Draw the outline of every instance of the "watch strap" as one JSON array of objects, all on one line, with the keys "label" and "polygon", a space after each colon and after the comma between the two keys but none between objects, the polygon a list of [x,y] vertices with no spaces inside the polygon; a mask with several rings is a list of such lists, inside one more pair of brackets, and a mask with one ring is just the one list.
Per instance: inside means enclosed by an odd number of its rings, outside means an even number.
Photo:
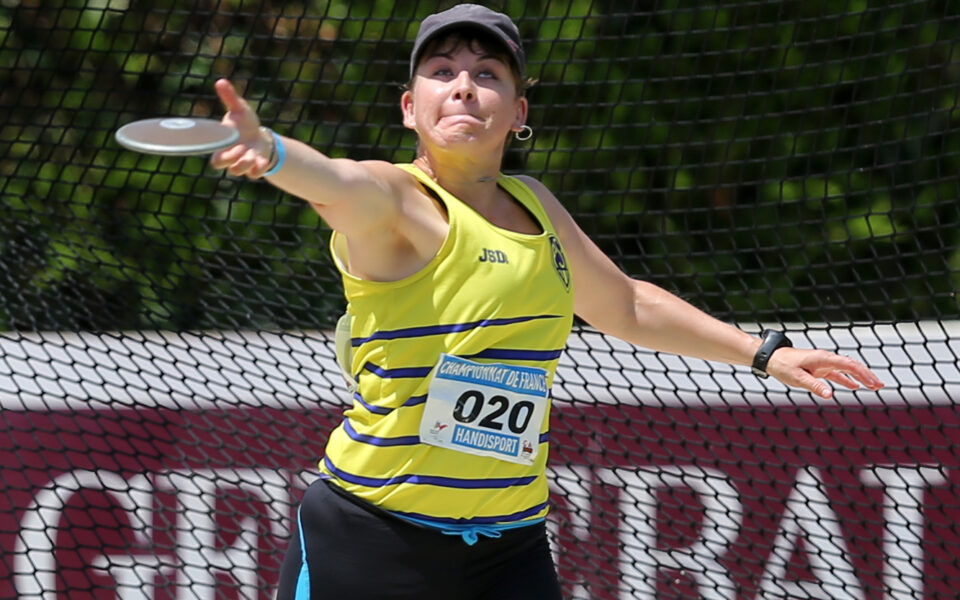
[{"label": "watch strap", "polygon": [[766,371],[767,365],[774,351],[780,348],[787,347],[792,347],[792,343],[782,332],[770,329],[762,330],[761,336],[762,342],[754,357],[752,365],[752,373],[759,378],[766,378],[770,376]]}]

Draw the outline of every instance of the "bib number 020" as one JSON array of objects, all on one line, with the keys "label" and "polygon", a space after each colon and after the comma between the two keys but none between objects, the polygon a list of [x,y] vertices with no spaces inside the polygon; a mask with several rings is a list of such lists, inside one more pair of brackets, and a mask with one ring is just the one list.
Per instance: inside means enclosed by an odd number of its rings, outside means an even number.
[{"label": "bib number 020", "polygon": [[494,458],[520,464],[531,465],[535,461],[542,443],[540,430],[546,418],[549,393],[546,370],[532,367],[498,363],[478,363],[459,357],[443,354],[434,369],[420,423],[419,436],[422,443],[464,453]]},{"label": "bib number 020", "polygon": [[495,395],[487,399],[479,390],[467,390],[460,395],[455,405],[453,412],[454,419],[465,424],[475,423],[479,419],[478,426],[498,431],[503,431],[505,425],[513,434],[522,434],[526,429],[534,413],[535,407],[533,402],[526,400],[520,400],[512,404],[505,396]]}]

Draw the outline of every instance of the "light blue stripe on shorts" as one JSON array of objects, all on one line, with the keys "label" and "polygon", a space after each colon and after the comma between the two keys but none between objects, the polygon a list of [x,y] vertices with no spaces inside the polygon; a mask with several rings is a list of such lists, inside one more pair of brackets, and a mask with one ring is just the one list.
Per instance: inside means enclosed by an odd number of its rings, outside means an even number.
[{"label": "light blue stripe on shorts", "polygon": [[308,567],[305,541],[302,523],[300,516],[301,509],[298,509],[298,531],[300,540],[301,552],[301,568],[298,576],[295,595],[295,600],[310,600],[310,576]]}]

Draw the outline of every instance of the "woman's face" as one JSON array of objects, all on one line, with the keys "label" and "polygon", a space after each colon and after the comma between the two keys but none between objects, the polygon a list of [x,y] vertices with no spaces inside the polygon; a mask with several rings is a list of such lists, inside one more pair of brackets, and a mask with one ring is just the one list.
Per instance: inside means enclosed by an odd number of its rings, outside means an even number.
[{"label": "woman's face", "polygon": [[422,145],[429,149],[476,152],[498,150],[502,152],[507,137],[511,131],[518,131],[525,122],[527,114],[527,99],[517,95],[517,84],[510,67],[503,59],[485,51],[477,45],[453,40],[436,45],[424,54],[416,70],[411,89],[404,93],[401,101],[405,126],[416,131]]}]

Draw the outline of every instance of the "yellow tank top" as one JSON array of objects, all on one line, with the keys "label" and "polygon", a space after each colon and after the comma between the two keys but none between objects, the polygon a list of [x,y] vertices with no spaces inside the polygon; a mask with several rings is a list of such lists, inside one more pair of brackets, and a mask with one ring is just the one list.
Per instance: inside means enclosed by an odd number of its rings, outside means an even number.
[{"label": "yellow tank top", "polygon": [[398,514],[439,524],[507,524],[542,518],[547,512],[548,488],[545,473],[549,436],[549,406],[540,425],[539,448],[532,464],[526,465],[424,444],[418,434],[433,370],[444,353],[478,363],[493,363],[546,369],[549,386],[572,326],[573,296],[567,262],[549,218],[534,193],[522,182],[501,174],[497,184],[527,209],[544,231],[531,236],[499,228],[445,190],[413,165],[396,165],[415,176],[446,207],[450,229],[437,255],[420,271],[396,282],[373,282],[348,274],[345,239],[334,232],[330,248],[342,277],[350,318],[351,374],[359,384],[343,421],[331,434],[319,469],[346,491]]}]

